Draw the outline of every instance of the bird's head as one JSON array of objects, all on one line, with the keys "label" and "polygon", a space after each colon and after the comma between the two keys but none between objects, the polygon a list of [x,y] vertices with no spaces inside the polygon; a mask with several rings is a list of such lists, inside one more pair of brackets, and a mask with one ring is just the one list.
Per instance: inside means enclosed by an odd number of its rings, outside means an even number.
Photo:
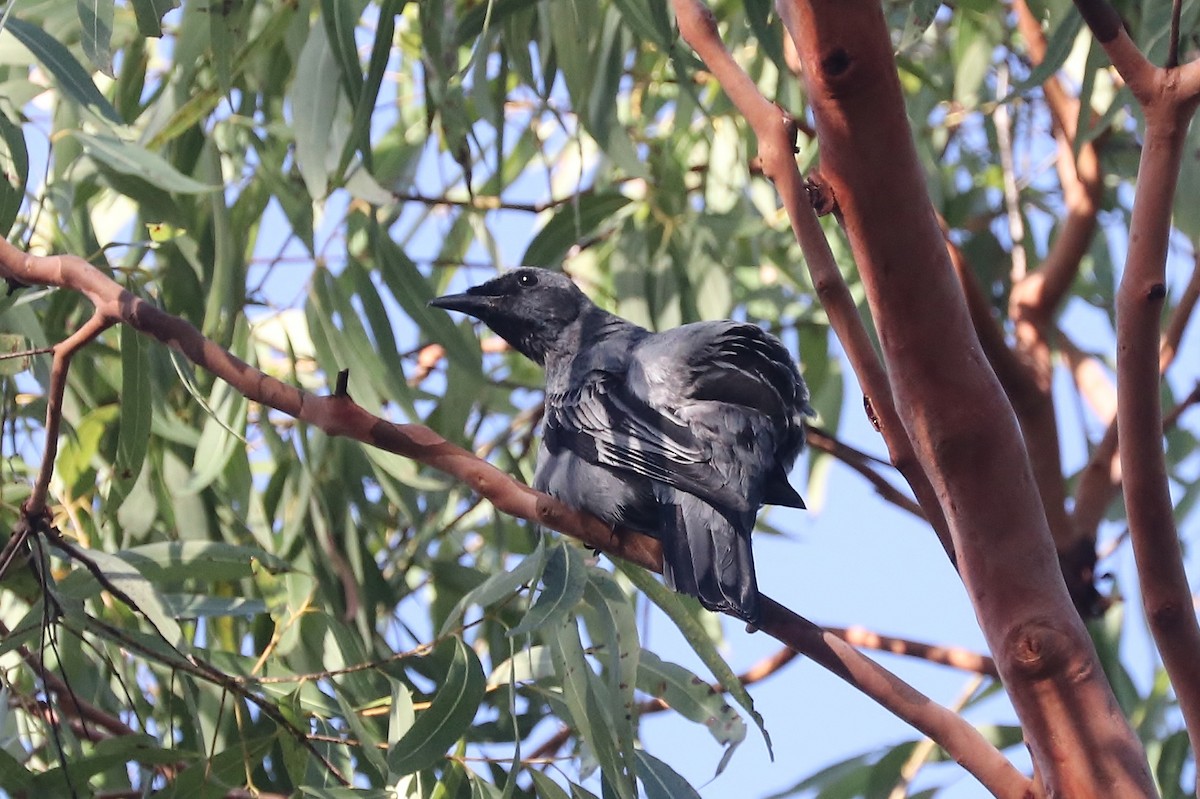
[{"label": "bird's head", "polygon": [[544,365],[548,351],[564,344],[562,340],[567,329],[591,303],[587,297],[566,275],[538,268],[522,267],[508,272],[483,284],[470,288],[464,293],[439,297],[429,302],[432,306],[464,313],[480,320],[517,350],[540,365]]}]

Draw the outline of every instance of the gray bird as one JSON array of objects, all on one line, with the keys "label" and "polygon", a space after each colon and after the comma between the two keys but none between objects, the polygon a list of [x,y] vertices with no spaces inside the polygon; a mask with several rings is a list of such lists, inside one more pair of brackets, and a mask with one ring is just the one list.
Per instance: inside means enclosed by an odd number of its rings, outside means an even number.
[{"label": "gray bird", "polygon": [[759,618],[759,602],[750,538],[757,511],[764,503],[804,508],[802,499],[786,476],[803,445],[805,416],[812,415],[807,388],[785,346],[776,338],[754,325],[729,320],[694,323],[656,334],[599,308],[565,275],[536,268],[518,268],[463,293],[436,298],[430,305],[474,316],[546,371],[545,422],[533,486],[612,525],[638,530],[662,541],[665,582],[676,591],[696,597],[709,610],[730,612],[755,625]]}]

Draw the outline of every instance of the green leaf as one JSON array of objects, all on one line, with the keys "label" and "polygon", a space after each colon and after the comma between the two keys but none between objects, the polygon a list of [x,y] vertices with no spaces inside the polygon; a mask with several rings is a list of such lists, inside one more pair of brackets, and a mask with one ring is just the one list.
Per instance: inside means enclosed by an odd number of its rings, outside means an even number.
[{"label": "green leaf", "polygon": [[[347,89],[354,102],[353,120],[347,141],[356,146],[362,155],[364,166],[369,169],[373,168],[374,159],[370,139],[371,124],[393,45],[396,19],[406,4],[408,0],[384,0],[379,9],[374,39],[365,80],[358,78],[359,90],[355,91],[348,85],[355,82],[353,76],[360,74],[356,50],[354,54],[354,75],[345,71],[348,67],[342,66],[347,79]],[[339,164],[339,173],[343,173],[348,166],[353,153],[353,147],[348,147]],[[351,36],[351,46],[355,42]]]},{"label": "green leaf", "polygon": [[486,607],[512,594],[537,579],[541,573],[545,562],[544,538],[539,540],[536,549],[511,570],[494,574],[461,598],[447,617],[440,630],[439,637],[445,636],[460,623],[467,608],[476,604]]},{"label": "green leaf", "polygon": [[146,37],[160,37],[162,33],[162,20],[165,14],[180,5],[180,0],[131,0],[134,10],[139,34]]},{"label": "green leaf", "polygon": [[494,669],[487,682],[488,689],[493,690],[506,684],[544,680],[555,674],[554,659],[548,646],[536,645],[517,652]]},{"label": "green leaf", "polygon": [[0,787],[12,795],[16,795],[31,788],[34,774],[5,749],[0,749]]},{"label": "green leaf", "polygon": [[56,467],[57,477],[76,495],[92,491],[95,484],[93,461],[99,454],[100,445],[106,432],[116,420],[119,409],[110,405],[86,413],[60,445]]},{"label": "green leaf", "polygon": [[333,146],[332,139],[334,124],[342,94],[342,88],[338,64],[324,25],[313,25],[297,64],[292,103],[297,166],[313,200],[325,198],[329,187],[329,159]]},{"label": "green leaf", "polygon": [[415,712],[413,704],[411,690],[400,681],[389,678],[391,686],[391,703],[388,726],[387,741],[389,748],[395,746],[411,729],[415,721]]},{"label": "green leaf", "polygon": [[169,614],[176,619],[192,619],[222,617],[248,617],[266,613],[268,609],[264,600],[196,594],[160,594],[160,599]]},{"label": "green leaf", "polygon": [[478,341],[453,324],[449,315],[444,311],[428,307],[428,302],[435,297],[429,284],[406,253],[393,242],[385,231],[372,222],[370,232],[381,277],[395,299],[426,336],[445,347],[448,359],[477,375],[480,370],[481,357]]},{"label": "green leaf", "polygon": [[128,483],[137,478],[141,471],[149,443],[152,415],[153,383],[150,372],[149,345],[144,336],[128,325],[122,325],[120,332],[122,375],[122,383],[115,468],[117,480]]},{"label": "green leaf", "polygon": [[467,772],[470,783],[470,787],[471,799],[499,799],[503,795],[500,789],[494,785],[482,779],[479,775],[472,771]]},{"label": "green leaf", "polygon": [[148,580],[157,584],[173,584],[185,580],[220,582],[239,580],[253,575],[252,561],[257,561],[266,569],[277,572],[288,572],[292,567],[288,561],[254,547],[207,541],[176,541],[151,543],[122,550],[114,554],[135,568]]},{"label": "green leaf", "polygon": [[115,0],[77,0],[77,8],[81,25],[83,49],[93,66],[108,76],[113,77],[112,60],[112,34]]},{"label": "green leaf", "polygon": [[814,794],[823,798],[847,797],[846,799],[865,796],[870,776],[870,766],[878,760],[884,750],[879,750],[861,754],[828,766],[801,780],[789,788],[770,795],[767,799],[780,799],[801,795],[810,796]]},{"label": "green leaf", "polygon": [[721,773],[735,750],[746,738],[746,725],[741,717],[726,700],[722,693],[713,691],[709,684],[682,666],[663,660],[651,651],[643,650],[638,666],[637,686],[640,691],[661,699],[676,712],[689,720],[706,726],[715,740],[728,748],[716,770],[717,774]]},{"label": "green leaf", "polygon": [[1190,759],[1190,750],[1187,733],[1181,730],[1171,735],[1163,743],[1153,771],[1165,799],[1183,799],[1193,794],[1182,787],[1182,774]]},{"label": "green leaf", "polygon": [[25,371],[30,368],[31,360],[28,355],[13,357],[18,353],[24,353],[31,349],[29,339],[23,335],[7,333],[1,333],[0,339],[0,375],[10,377]]},{"label": "green leaf", "polygon": [[122,124],[123,120],[112,105],[99,91],[84,68],[62,43],[38,26],[23,20],[9,17],[5,28],[32,53],[56,79],[62,91],[74,101],[85,107],[91,108],[113,123]]},{"label": "green leaf", "polygon": [[206,420],[193,458],[191,478],[183,489],[183,493],[196,493],[211,485],[222,473],[236,450],[246,444],[241,432],[245,427],[249,403],[245,396],[222,381],[217,381],[207,402],[212,414]]},{"label": "green leaf", "polygon": [[634,792],[627,779],[632,777],[633,764],[623,762],[611,721],[612,715],[601,703],[593,687],[593,680],[597,679],[586,659],[578,627],[573,618],[566,618],[546,636],[562,688],[562,697],[569,719],[621,797],[630,797]]},{"label": "green leaf", "polygon": [[711,638],[698,622],[683,606],[678,595],[668,589],[643,568],[618,561],[618,566],[637,588],[647,595],[675,624],[696,653],[726,691],[738,702],[754,721],[763,737],[773,759],[773,748],[761,714],[755,709],[752,697],[717,649]]},{"label": "green leaf", "polygon": [[913,0],[908,9],[904,27],[897,50],[903,52],[917,42],[932,23],[937,12],[943,0]]},{"label": "green leaf", "polygon": [[535,788],[538,799],[571,799],[567,792],[554,782],[544,773],[536,769],[530,769],[528,772]]},{"label": "green leaf", "polygon": [[91,778],[115,767],[122,767],[128,763],[140,763],[148,766],[178,762],[180,752],[159,747],[154,739],[147,735],[116,736],[96,742],[89,753],[71,758],[64,771],[61,767],[48,770],[36,776],[32,781],[29,789],[33,795],[56,796],[78,795],[71,788],[87,783]]},{"label": "green leaf", "polygon": [[550,552],[542,574],[543,587],[537,599],[518,625],[507,633],[511,637],[531,633],[553,623],[557,623],[573,610],[583,596],[588,579],[586,566],[578,548],[564,540],[560,540]]},{"label": "green leaf", "polygon": [[272,749],[278,738],[277,734],[252,737],[236,736],[228,748],[209,758],[202,758],[179,773],[167,787],[155,795],[164,799],[194,799],[198,797],[221,796],[227,794],[227,789],[245,785],[247,764],[259,762]]},{"label": "green leaf", "polygon": [[700,799],[700,795],[688,782],[666,763],[643,750],[636,751],[638,775],[644,788],[647,799]]},{"label": "green leaf", "polygon": [[316,581],[308,574],[292,571],[277,576],[255,557],[250,560],[254,582],[266,602],[274,627],[270,637],[276,656],[283,656],[294,650],[301,642],[301,622],[305,614],[311,610],[316,589]]},{"label": "green leaf", "polygon": [[1022,96],[1031,89],[1041,85],[1061,68],[1065,63],[1083,26],[1083,19],[1074,5],[1065,5],[1065,16],[1058,23],[1053,32],[1048,38],[1045,55],[1042,61],[1033,68],[1023,81],[1016,85],[1007,97],[1001,99],[1002,103],[1017,97]]},{"label": "green leaf", "polygon": [[363,87],[363,78],[355,35],[356,26],[366,4],[365,0],[321,0],[322,20],[325,26],[327,41],[338,67],[338,71],[351,102],[358,103]]},{"label": "green leaf", "polygon": [[442,758],[445,753],[467,730],[484,696],[485,682],[481,665],[474,651],[459,637],[438,646],[438,650],[453,649],[453,656],[446,674],[429,708],[419,714],[409,730],[388,751],[387,763],[393,777],[412,773],[430,767]]},{"label": "green leaf", "polygon": [[186,642],[182,630],[171,614],[167,605],[149,580],[128,561],[100,550],[91,549],[85,551],[85,555],[94,563],[112,585],[124,593],[136,606],[131,610],[140,611],[166,642],[177,647],[185,646]]},{"label": "green leaf", "polygon": [[88,156],[123,174],[139,178],[153,186],[170,191],[191,194],[217,191],[218,187],[205,184],[181,173],[161,157],[137,144],[106,135],[95,135],[76,130],[71,135],[79,141]]},{"label": "green leaf", "polygon": [[1193,242],[1200,241],[1200,203],[1194,201],[1200,191],[1200,125],[1192,125],[1188,131],[1186,144],[1182,150],[1178,183],[1173,203],[1172,223]]},{"label": "green leaf", "polygon": [[604,656],[609,679],[608,699],[612,725],[621,754],[627,768],[634,769],[635,751],[634,747],[636,711],[634,697],[641,647],[632,603],[608,572],[592,567],[588,572],[588,580],[585,590],[582,614],[586,622],[590,639]]},{"label": "green leaf", "polygon": [[638,40],[652,42],[663,51],[669,51],[673,42],[674,34],[670,18],[667,12],[667,4],[650,0],[614,0],[614,4],[619,10],[624,21],[632,29]]},{"label": "green leaf", "polygon": [[994,44],[991,40],[989,30],[978,23],[972,15],[965,13],[955,14],[954,55],[955,66],[954,81],[954,98],[956,102],[968,107],[974,107],[979,101],[982,84],[991,66],[991,58]]},{"label": "green leaf", "polygon": [[22,129],[11,121],[6,114],[0,113],[0,164],[0,170],[4,178],[0,182],[0,235],[6,235],[11,229],[23,202],[28,181],[29,163],[27,146]]},{"label": "green leaf", "polygon": [[631,201],[615,190],[583,195],[575,202],[568,202],[559,207],[550,219],[529,244],[521,260],[524,265],[548,267],[559,263],[571,247],[593,232],[604,222],[615,215]]}]

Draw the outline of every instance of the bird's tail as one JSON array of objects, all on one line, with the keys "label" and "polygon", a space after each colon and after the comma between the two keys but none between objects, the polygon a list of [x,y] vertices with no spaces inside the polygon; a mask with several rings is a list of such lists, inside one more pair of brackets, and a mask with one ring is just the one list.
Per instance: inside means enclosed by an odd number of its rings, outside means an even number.
[{"label": "bird's tail", "polygon": [[697,598],[706,609],[721,612],[730,612],[751,624],[757,624],[759,613],[759,596],[756,582],[750,538],[750,532],[753,526],[753,515],[743,514],[741,529],[710,505],[693,495],[675,491],[674,502],[662,504],[662,529],[659,536],[663,544],[664,575],[667,585],[674,590]]}]

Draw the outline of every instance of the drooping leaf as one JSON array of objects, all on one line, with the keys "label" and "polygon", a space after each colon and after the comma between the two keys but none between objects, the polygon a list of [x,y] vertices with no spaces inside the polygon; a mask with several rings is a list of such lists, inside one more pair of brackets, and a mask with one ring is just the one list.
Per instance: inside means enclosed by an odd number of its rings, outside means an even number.
[{"label": "drooping leaf", "polygon": [[180,5],[181,0],[131,0],[135,13],[139,33],[143,36],[150,37],[158,37],[162,35],[162,20],[166,13]]},{"label": "drooping leaf", "polygon": [[290,562],[257,548],[212,541],[162,541],[131,547],[114,554],[135,567],[145,578],[156,584],[173,584],[186,579],[210,582],[239,580],[251,576],[253,572],[252,561],[256,560],[266,568],[276,572],[285,572],[292,568]]},{"label": "drooping leaf", "polygon": [[121,125],[122,121],[116,110],[97,88],[84,68],[63,44],[39,27],[19,18],[8,18],[6,27],[46,68],[55,78],[65,94],[81,105],[92,109],[111,122]]},{"label": "drooping leaf", "polygon": [[409,730],[388,750],[387,764],[394,776],[413,773],[434,764],[464,733],[474,716],[484,695],[485,681],[481,665],[474,651],[457,637],[439,646],[453,650],[453,656],[448,669],[428,709],[419,713]]},{"label": "drooping leaf", "polygon": [[72,135],[78,140],[88,155],[121,173],[141,179],[151,185],[170,191],[192,194],[216,191],[217,187],[205,184],[181,173],[160,156],[133,142],[125,141],[112,136],[91,134],[75,130]]},{"label": "drooping leaf", "polygon": [[141,473],[148,446],[151,429],[154,384],[150,375],[149,344],[145,337],[128,325],[121,325],[122,388],[118,426],[117,454],[114,466],[117,479],[129,483]]},{"label": "drooping leaf", "polygon": [[666,763],[641,749],[636,752],[638,767],[638,775],[648,799],[699,799],[700,795],[688,782]]},{"label": "drooping leaf", "polygon": [[550,552],[542,573],[543,587],[537,599],[518,625],[508,632],[510,636],[524,635],[538,630],[549,624],[558,622],[571,612],[582,598],[587,581],[587,569],[578,548],[561,539]]},{"label": "drooping leaf", "polygon": [[297,66],[296,90],[292,102],[296,148],[296,162],[310,194],[314,199],[325,198],[329,183],[329,160],[336,114],[342,94],[340,70],[324,25],[312,26]]},{"label": "drooping leaf", "polygon": [[448,616],[438,635],[445,636],[461,621],[468,607],[476,604],[486,607],[527,585],[541,574],[545,561],[544,539],[538,541],[535,551],[524,558],[513,569],[496,573],[462,597]]},{"label": "drooping leaf", "polygon": [[553,216],[530,242],[520,262],[524,265],[548,267],[560,261],[571,247],[585,237],[591,234],[605,221],[614,216],[631,201],[624,195],[614,192],[583,195],[577,203],[566,203],[556,209]]},{"label": "drooping leaf", "polygon": [[722,693],[712,691],[708,684],[683,667],[663,660],[653,652],[643,651],[639,660],[637,686],[640,691],[663,700],[676,712],[694,722],[704,724],[717,742],[728,747],[716,770],[719,775],[732,754],[746,737],[746,726],[741,717],[728,703]]},{"label": "drooping leaf", "polygon": [[696,653],[725,689],[746,711],[756,723],[773,758],[771,741],[761,714],[755,709],[752,697],[720,653],[707,633],[683,606],[679,596],[660,583],[649,573],[639,567],[620,562],[619,567],[635,586],[644,593],[670,617]]},{"label": "drooping leaf", "polygon": [[81,25],[83,50],[94,67],[109,76],[113,77],[112,64],[112,37],[115,0],[76,0]]},{"label": "drooping leaf", "polygon": [[28,152],[23,131],[4,114],[0,113],[0,171],[3,177],[0,181],[0,233],[5,234],[10,230],[23,203],[28,182],[29,164]]}]

